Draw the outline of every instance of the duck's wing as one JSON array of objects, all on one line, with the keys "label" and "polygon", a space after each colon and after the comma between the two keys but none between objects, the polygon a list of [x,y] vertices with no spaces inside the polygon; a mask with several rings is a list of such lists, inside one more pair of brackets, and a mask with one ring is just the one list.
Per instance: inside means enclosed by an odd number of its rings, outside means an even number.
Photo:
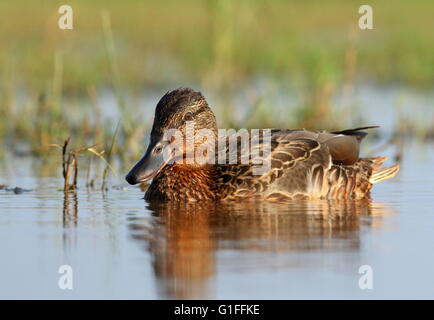
[{"label": "duck's wing", "polygon": [[378,128],[378,126],[370,126],[366,127],[362,127],[340,131],[329,132],[321,131],[293,130],[295,131],[282,131],[287,132],[292,139],[302,138],[315,140],[316,141],[327,146],[331,154],[333,163],[337,164],[352,165],[359,159],[360,146],[361,140],[368,134],[364,130]]},{"label": "duck's wing", "polygon": [[[250,160],[242,162],[242,155],[246,150],[246,146],[239,143],[238,149],[226,150],[227,161],[231,155],[233,159],[236,153],[237,162],[233,164],[226,163],[218,165],[219,173],[218,183],[222,196],[247,197],[262,193],[271,187],[274,181],[284,175],[290,177],[285,186],[280,186],[290,192],[306,192],[313,186],[319,192],[323,192],[322,188],[325,187],[325,179],[326,173],[335,164],[353,165],[359,158],[359,150],[360,142],[366,134],[358,129],[339,132],[318,132],[303,130],[272,130],[269,143],[261,130],[258,135],[250,134],[249,139],[250,149],[247,149]],[[243,139],[239,136],[238,143]],[[266,146],[269,146],[268,154]]]},{"label": "duck's wing", "polygon": [[[244,198],[260,194],[267,190],[274,181],[284,175],[284,173],[301,162],[305,162],[308,168],[314,163],[320,163],[328,168],[331,164],[331,158],[327,148],[317,141],[311,138],[304,137],[295,131],[279,131],[273,130],[269,139],[263,135],[263,131],[259,132],[259,137],[253,133],[249,137],[249,148],[239,142],[238,149],[226,150],[226,160],[236,155],[238,162],[231,164],[227,161],[226,163],[218,164],[219,176],[218,180],[219,192],[224,199],[227,195],[234,198],[240,197]],[[246,152],[250,157],[242,161]],[[323,152],[317,153],[322,148]],[[315,157],[311,157],[315,153]]]}]

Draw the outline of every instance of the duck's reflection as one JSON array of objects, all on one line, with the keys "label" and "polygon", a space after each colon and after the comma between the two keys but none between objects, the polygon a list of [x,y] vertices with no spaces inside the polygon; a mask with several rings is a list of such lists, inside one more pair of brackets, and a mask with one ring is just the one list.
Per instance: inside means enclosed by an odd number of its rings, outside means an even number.
[{"label": "duck's reflection", "polygon": [[[369,199],[361,201],[347,201],[343,202],[319,200],[315,201],[296,201],[284,204],[257,202],[221,204],[203,204],[199,203],[179,204],[153,204],[147,205],[155,217],[150,221],[136,217],[131,220],[130,229],[133,237],[145,243],[153,258],[153,265],[161,295],[170,298],[212,298],[213,287],[218,261],[220,267],[241,269],[256,268],[290,268],[294,259],[287,261],[281,257],[281,253],[290,253],[296,251],[358,251],[360,247],[360,233],[363,226],[371,228],[379,224],[379,220],[371,217],[387,215],[390,211],[390,207],[384,205],[373,205]],[[265,260],[260,253],[269,252]],[[297,261],[297,267],[303,266],[303,261]],[[249,251],[249,257],[242,254]]]}]

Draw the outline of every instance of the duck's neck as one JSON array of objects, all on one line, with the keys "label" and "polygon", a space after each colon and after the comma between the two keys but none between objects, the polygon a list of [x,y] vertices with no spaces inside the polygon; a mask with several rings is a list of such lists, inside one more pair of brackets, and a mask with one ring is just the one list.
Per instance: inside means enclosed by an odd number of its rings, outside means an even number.
[{"label": "duck's neck", "polygon": [[216,170],[212,165],[196,166],[192,166],[184,164],[179,164],[175,163],[165,167],[154,179],[145,196],[147,200],[159,199],[164,200],[198,201],[205,200],[216,200]]}]

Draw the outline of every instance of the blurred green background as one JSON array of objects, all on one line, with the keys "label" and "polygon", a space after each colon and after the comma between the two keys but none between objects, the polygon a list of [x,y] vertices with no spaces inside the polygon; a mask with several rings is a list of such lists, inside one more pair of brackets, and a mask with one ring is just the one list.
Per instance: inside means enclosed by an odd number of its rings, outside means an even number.
[{"label": "blurred green background", "polygon": [[[347,123],[344,116],[336,117],[333,99],[334,93],[351,89],[359,83],[375,85],[401,85],[430,90],[434,83],[434,2],[429,0],[404,1],[386,0],[371,2],[374,12],[374,30],[359,30],[358,25],[360,1],[346,0],[313,1],[213,0],[159,1],[131,0],[121,1],[105,0],[37,1],[0,1],[0,140],[7,150],[41,156],[50,154],[50,144],[60,143],[70,134],[77,145],[98,143],[105,149],[110,145],[118,121],[120,129],[113,152],[132,159],[144,149],[143,137],[151,124],[154,105],[167,90],[182,86],[192,86],[210,96],[221,127],[266,126],[297,126],[328,129],[339,128],[349,123],[356,125],[362,119],[355,116]],[[64,4],[72,6],[74,13],[74,30],[60,30],[57,25],[59,7]],[[282,91],[293,97],[288,104],[290,115],[282,117],[274,96],[283,96]],[[110,108],[117,109],[115,117],[101,117]],[[345,104],[353,104],[350,98]]]}]

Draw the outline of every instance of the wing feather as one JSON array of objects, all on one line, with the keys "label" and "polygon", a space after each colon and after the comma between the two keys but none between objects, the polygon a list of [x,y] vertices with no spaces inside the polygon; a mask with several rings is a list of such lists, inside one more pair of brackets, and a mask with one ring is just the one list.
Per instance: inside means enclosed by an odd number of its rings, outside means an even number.
[{"label": "wing feather", "polygon": [[[244,165],[228,164],[217,165],[220,172],[220,192],[223,193],[223,197],[230,196],[235,198],[240,197],[253,196],[264,193],[272,187],[278,179],[286,175],[288,171],[311,158],[313,154],[321,149],[322,145],[317,140],[302,137],[299,135],[293,135],[293,131],[279,131],[273,133],[271,137],[271,151],[267,154],[261,153],[258,149],[264,150],[264,141],[258,138],[257,143],[251,145],[251,154],[256,156],[251,157],[249,163]],[[254,175],[254,169],[264,165],[264,163],[269,163],[269,169],[258,175]],[[324,176],[315,176],[315,179],[320,183],[322,188]],[[240,159],[241,145],[237,147],[237,158]],[[311,168],[310,163],[304,169],[306,176]],[[323,148],[322,152],[327,153],[327,158],[330,158],[327,148]],[[324,174],[323,168],[318,173]],[[231,152],[228,148],[227,152]]]}]

